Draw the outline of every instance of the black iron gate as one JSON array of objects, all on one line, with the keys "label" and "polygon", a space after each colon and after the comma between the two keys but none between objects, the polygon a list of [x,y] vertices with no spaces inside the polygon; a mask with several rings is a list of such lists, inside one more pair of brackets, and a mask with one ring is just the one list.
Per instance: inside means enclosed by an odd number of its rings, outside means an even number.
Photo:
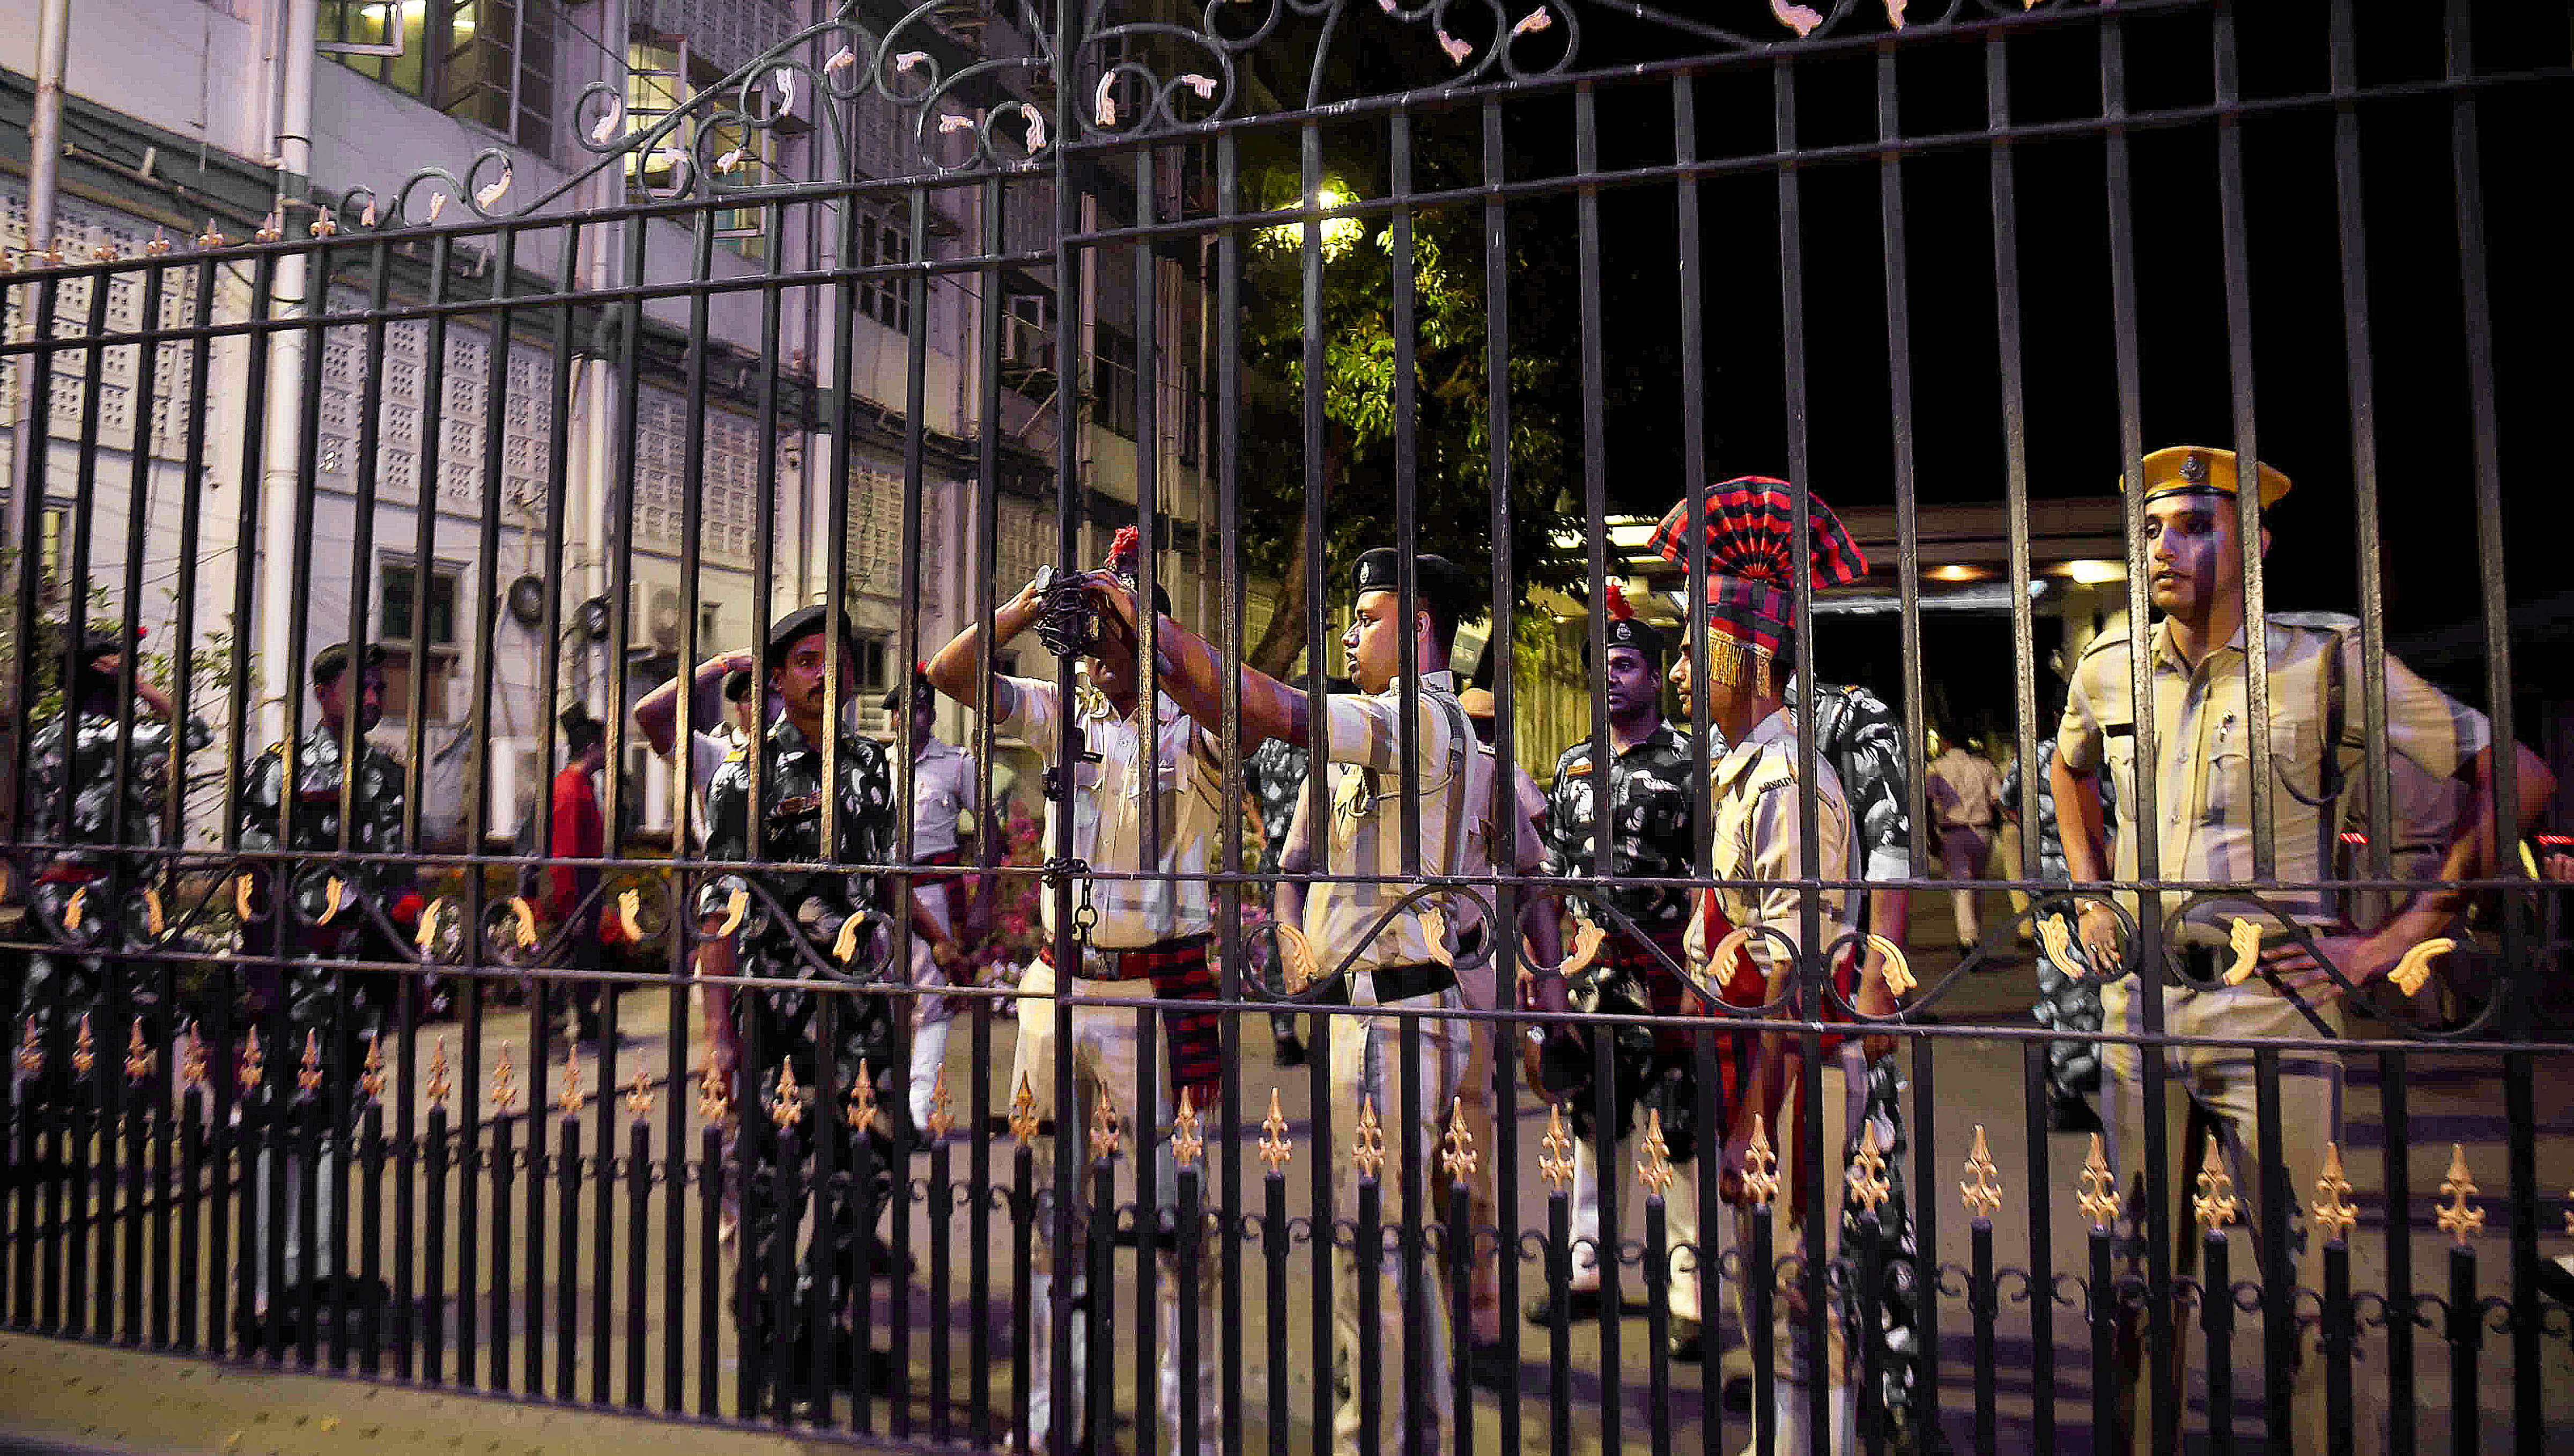
[{"label": "black iron gate", "polygon": [[[594,86],[569,118],[587,169],[531,199],[510,152],[114,257],[23,252],[1,285],[16,405],[7,899],[11,1042],[0,1314],[16,1330],[908,1443],[1058,1449],[2062,1449],[2205,1438],[2211,1449],[2546,1448],[2574,1346],[2549,1243],[2574,1232],[2556,981],[2565,947],[2539,758],[2473,750],[2562,736],[2562,695],[2521,681],[2563,601],[2505,529],[2505,480],[2539,400],[2510,363],[2563,299],[2519,183],[2569,76],[2566,36],[2509,15],[2190,3],[1644,6],[1213,0],[995,13],[973,49],[934,4],[876,24],[853,4],[663,111]],[[2000,808],[2026,830],[2013,912],[1957,950],[1844,908],[1883,894],[1936,911],[1931,725],[2034,764],[2093,630],[2153,616],[2162,442],[2196,440],[2180,472],[2276,459],[2325,507],[2236,506],[2249,635],[2322,651],[2234,655],[2240,716],[2175,735],[2154,638],[2103,659],[2123,873],[2042,872],[2040,771]],[[970,707],[981,833],[962,862],[929,868],[915,843],[914,718],[898,709],[804,761],[745,749],[638,778],[639,699],[673,672],[658,733],[689,746],[727,710],[694,665],[746,648],[763,739],[798,721],[779,622],[881,598],[884,634],[822,632],[820,723],[924,672]],[[1743,819],[1718,710],[1681,710],[1676,863],[1588,808],[1612,758],[1613,580],[1677,588],[1662,618],[1694,683],[1789,698],[1793,814]],[[1397,621],[1451,589],[1413,551],[1462,564],[1499,768],[1479,776],[1444,691],[1327,711],[1354,556],[1394,545]],[[1789,541],[1877,512],[1874,580],[1768,579],[1795,622],[1777,663],[1727,647],[1707,481],[1773,474]],[[1145,624],[1128,700],[1220,690],[1139,769],[1075,664],[1115,594],[1015,598],[1021,561],[1094,569],[1128,523],[1127,591],[1181,608]],[[1515,762],[1598,822],[1539,864],[1469,865],[1441,785],[1469,773],[1483,825],[1522,817]],[[1266,912],[1277,885],[1362,891],[1372,936],[1439,904],[1417,966],[1281,933]],[[1796,908],[1743,923],[1768,985],[1620,897],[1771,886]],[[1794,681],[1877,681],[1894,747],[1838,773]],[[593,730],[551,726],[567,701],[604,720],[599,852],[565,855],[545,806]],[[1315,824],[1384,808],[1363,860],[1262,858],[1299,800]],[[2094,1062],[2141,1146],[2049,1131]],[[2453,950],[2374,959],[2362,940],[2411,895]],[[1563,931],[1590,1011],[1509,996]],[[2139,830],[2185,814],[2240,838],[2203,874]],[[1805,1086],[1785,1102],[1725,1074],[1763,1041]],[[1025,763],[1024,802],[1089,805],[1012,840],[1004,760]],[[1272,723],[1368,788],[1250,755]],[[2082,497],[2117,493],[2100,552],[2064,557]],[[900,168],[862,165],[865,107],[900,116]],[[2413,714],[2455,707],[2456,761],[2421,762]],[[1677,1017],[1614,999],[1618,970],[1677,989]],[[398,734],[351,710],[382,653]],[[2259,959],[2286,942],[2343,968],[2286,982]],[[945,1016],[964,1044],[909,1081],[914,1041]],[[1456,760],[1330,740],[1380,721],[1390,744],[1460,743]],[[1882,1020],[1838,968],[1864,961],[1903,1003]],[[2273,591],[2356,609],[2350,619],[2266,612]],[[959,883],[945,924],[911,914],[911,890]],[[1996,497],[1979,558],[1953,532]],[[1640,534],[1676,498],[1669,561]]]}]

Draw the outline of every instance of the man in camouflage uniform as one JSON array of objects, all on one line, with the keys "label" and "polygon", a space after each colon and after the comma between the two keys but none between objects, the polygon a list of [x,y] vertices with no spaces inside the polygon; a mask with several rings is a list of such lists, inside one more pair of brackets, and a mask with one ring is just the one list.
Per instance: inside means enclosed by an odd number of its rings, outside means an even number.
[{"label": "man in camouflage uniform", "polygon": [[[1693,873],[1695,814],[1689,787],[1693,771],[1690,739],[1663,719],[1660,698],[1665,639],[1653,627],[1627,613],[1625,600],[1612,582],[1604,671],[1611,761],[1602,771],[1587,737],[1565,749],[1556,766],[1544,824],[1549,874],[1578,882],[1600,873],[1599,892],[1616,915],[1579,898],[1571,901],[1576,914],[1606,934],[1592,965],[1570,969],[1574,1006],[1593,1014],[1682,1016],[1702,1013],[1671,966],[1683,966],[1690,895],[1676,886],[1626,882],[1685,879]],[[1674,1164],[1693,1165],[1698,1144],[1694,1041],[1678,1027],[1664,1034],[1630,1023],[1616,1028],[1609,1177],[1634,1161],[1616,1152],[1657,1111]],[[1604,1305],[1599,1249],[1616,1247],[1617,1229],[1602,1227],[1602,1142],[1595,1092],[1565,1089],[1576,1133],[1573,1232],[1577,1247],[1565,1296],[1570,1318],[1598,1318]],[[1698,1261],[1676,1251],[1699,1243],[1696,1177],[1684,1173],[1666,1193],[1673,1248],[1670,1342],[1677,1358],[1698,1359],[1703,1349]],[[1550,1296],[1540,1296],[1526,1311],[1532,1323],[1550,1324],[1555,1316]],[[1605,811],[1608,859],[1595,857]]]},{"label": "man in camouflage uniform", "polygon": [[[316,1096],[329,1114],[326,1136],[337,1136],[363,1113],[358,1086],[368,1038],[382,1031],[404,983],[399,973],[351,970],[339,963],[406,960],[407,928],[422,910],[409,867],[395,861],[342,861],[337,856],[391,854],[404,846],[405,778],[402,763],[365,739],[381,719],[385,687],[384,648],[369,643],[353,674],[348,644],[334,643],[314,655],[309,671],[319,719],[293,746],[273,744],[251,765],[238,805],[240,848],[254,854],[287,851],[300,859],[252,861],[242,944],[249,957],[254,1034],[265,1037],[267,1075],[245,1110],[299,1127],[302,1110]],[[297,1226],[299,1159],[290,1156],[283,1189],[289,1276],[302,1267],[300,1250],[310,1242],[317,1309],[349,1309],[385,1294],[338,1278],[328,1216],[306,1235]],[[317,1170],[317,1208],[331,1208],[336,1157],[327,1147]],[[296,1076],[308,1041],[318,1050],[324,1081],[309,1092]],[[262,1155],[259,1238],[268,1238],[268,1197],[280,1193]],[[347,825],[341,822],[344,786],[351,782],[342,735],[350,733],[357,757]],[[256,1303],[269,1301],[264,1255]],[[300,1310],[302,1301],[290,1290],[284,1306]],[[291,758],[294,792],[286,793]]]},{"label": "man in camouflage uniform", "polygon": [[[72,713],[43,722],[30,742],[27,800],[34,839],[65,848],[37,861],[21,934],[47,947],[27,955],[10,1031],[33,1035],[46,1051],[46,1074],[40,1082],[19,1075],[15,1099],[72,1092],[70,1047],[84,1015],[103,1018],[93,1033],[101,1067],[120,1066],[126,1029],[103,1019],[121,1016],[142,1017],[154,1045],[163,1037],[159,977],[150,962],[128,964],[122,1003],[110,989],[118,952],[151,943],[153,876],[149,863],[94,847],[154,843],[171,781],[174,737],[185,753],[208,747],[212,736],[195,717],[174,734],[171,701],[157,686],[137,676],[132,695],[141,706],[123,750],[122,815],[118,815],[121,659],[131,645],[129,635],[95,630],[86,635],[69,693]],[[63,816],[67,787],[71,801],[68,826]]]},{"label": "man in camouflage uniform", "polygon": [[[2050,1130],[2068,1132],[2103,1130],[2097,1114],[2084,1095],[2099,1087],[2100,1061],[2096,1044],[2075,1039],[2049,1043]],[[2040,944],[2036,954],[2037,1022],[2072,1032],[2099,1032],[2102,1027],[2102,1004],[2097,986],[2081,976],[2081,968],[2058,967]],[[2034,755],[2037,822],[2033,833],[2024,832],[2022,842],[2034,864],[2020,867],[2020,874],[2060,885],[2070,879],[2055,814],[2052,776],[2056,742],[2051,735],[2038,743]],[[2020,765],[2016,762],[2003,774],[2003,812],[2015,815],[2021,789]],[[2098,780],[2104,813],[2113,813],[2114,792],[2105,778]]]},{"label": "man in camouflage uniform", "polygon": [[[736,892],[747,896],[734,934],[707,945],[704,974],[849,984],[882,981],[890,956],[885,887],[877,875],[840,870],[843,865],[885,866],[895,850],[894,783],[884,749],[841,723],[836,709],[854,691],[855,644],[842,621],[837,693],[825,673],[825,609],[815,605],[785,616],[771,632],[761,669],[783,708],[760,735],[759,832],[754,840],[749,750],[735,750],[706,788],[707,859],[810,865],[813,869],[768,868],[716,879],[699,894],[700,925],[728,921]],[[806,1331],[815,1299],[838,1319],[856,1290],[856,1255],[886,1197],[897,1144],[879,1125],[851,1126],[845,1100],[863,1075],[881,1093],[900,1071],[893,1014],[904,1005],[882,996],[766,990],[728,991],[709,981],[716,1058],[733,1083],[751,1278],[736,1292],[741,1350],[755,1364],[778,1344],[771,1326],[776,1291],[762,1287],[781,1240],[795,1239],[802,1206],[780,1206],[781,1176],[799,1197],[811,1193],[816,1170],[827,1169],[844,1187],[830,1198],[800,1265],[794,1303],[795,1330]],[[839,724],[831,844],[826,847],[822,738],[828,724]],[[788,1358],[799,1388],[813,1391],[814,1356],[828,1374],[849,1368],[841,1352],[798,1350]],[[799,1150],[790,1168],[780,1156],[781,1131],[791,1126]],[[791,1068],[793,1092],[781,1099],[780,1083]],[[818,1059],[830,1057],[827,1085]]]}]

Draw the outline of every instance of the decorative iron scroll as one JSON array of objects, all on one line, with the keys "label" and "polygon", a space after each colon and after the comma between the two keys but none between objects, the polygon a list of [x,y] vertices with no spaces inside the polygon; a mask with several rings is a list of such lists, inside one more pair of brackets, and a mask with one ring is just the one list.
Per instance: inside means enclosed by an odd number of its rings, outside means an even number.
[{"label": "decorative iron scroll", "polygon": [[[1195,23],[1109,20],[1110,0],[1062,0],[1082,5],[1067,66],[1057,55],[1054,16],[1031,0],[1019,0],[1011,21],[1032,49],[1027,55],[981,57],[943,69],[937,0],[923,0],[878,36],[860,22],[856,0],[844,0],[828,19],[796,31],[640,127],[616,83],[590,82],[574,100],[567,134],[586,157],[564,181],[511,205],[516,181],[510,148],[486,147],[463,168],[423,167],[386,191],[356,187],[309,226],[313,235],[440,224],[453,208],[484,222],[530,217],[575,194],[606,170],[648,156],[666,163],[666,181],[640,190],[653,201],[739,199],[842,178],[756,179],[738,173],[804,99],[807,119],[832,146],[807,148],[811,157],[859,155],[855,104],[872,98],[896,109],[920,176],[1033,168],[1069,119],[1074,143],[1128,141],[1227,120],[1243,113],[1242,64],[1292,17],[1319,22],[1304,105],[1355,99],[1325,95],[1334,43],[1360,32],[1352,13],[1407,28],[1432,71],[1417,95],[1568,75],[1581,55],[1585,9],[1670,32],[1707,57],[1769,52],[1856,31],[1882,17],[1888,29],[1960,24],[2037,9],[2071,8],[2079,0],[1946,0],[1934,17],[1912,18],[1910,0],[1843,0],[1824,9],[1788,0],[1735,0],[1702,13],[1596,0],[1203,0]],[[997,104],[966,104],[997,83],[1012,93]],[[263,237],[283,236],[283,220],[272,217]]]}]

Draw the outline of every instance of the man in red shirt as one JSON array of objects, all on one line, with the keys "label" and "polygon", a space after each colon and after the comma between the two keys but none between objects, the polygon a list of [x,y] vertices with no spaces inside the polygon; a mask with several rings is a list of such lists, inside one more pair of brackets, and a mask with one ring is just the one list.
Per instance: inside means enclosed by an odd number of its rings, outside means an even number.
[{"label": "man in red shirt", "polygon": [[[599,886],[600,869],[566,864],[565,860],[598,859],[606,854],[604,820],[594,779],[606,763],[605,726],[577,702],[559,718],[566,740],[567,762],[554,781],[551,798],[550,864],[547,869],[545,916],[554,924],[579,915],[584,923],[573,928],[566,942],[566,969],[596,974],[606,967],[598,928],[599,906],[584,907]],[[599,982],[587,980],[572,984],[581,1043],[596,1043],[600,1038]]]}]

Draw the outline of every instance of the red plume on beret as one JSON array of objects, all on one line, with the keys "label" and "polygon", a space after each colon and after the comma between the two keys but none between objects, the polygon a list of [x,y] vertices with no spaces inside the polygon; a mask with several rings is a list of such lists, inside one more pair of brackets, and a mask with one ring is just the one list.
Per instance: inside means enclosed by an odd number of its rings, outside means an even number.
[{"label": "red plume on beret", "polygon": [[1606,581],[1606,606],[1609,617],[1613,620],[1627,620],[1633,617],[1634,611],[1623,590],[1621,582],[1614,577]]},{"label": "red plume on beret", "polygon": [[1139,569],[1140,533],[1137,527],[1130,525],[1120,529],[1113,538],[1107,564],[1109,570],[1130,578],[1135,577]]}]

